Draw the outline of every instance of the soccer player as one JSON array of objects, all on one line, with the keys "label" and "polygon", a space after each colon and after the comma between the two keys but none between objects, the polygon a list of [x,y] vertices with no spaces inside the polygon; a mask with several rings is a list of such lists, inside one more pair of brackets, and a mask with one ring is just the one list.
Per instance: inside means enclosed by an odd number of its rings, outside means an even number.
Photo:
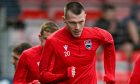
[{"label": "soccer player", "polygon": [[32,46],[28,43],[24,42],[24,43],[19,44],[14,47],[12,51],[12,57],[11,62],[14,66],[16,70],[17,63],[19,59],[19,58],[23,51],[31,47]]},{"label": "soccer player", "polygon": [[[41,30],[39,36],[39,37],[41,44],[40,44],[29,49],[23,52],[19,60],[16,70],[13,81],[13,84],[40,84],[38,80],[39,78],[39,66],[38,68],[40,61],[41,55],[44,44],[48,36],[50,35],[58,29],[58,27],[55,23],[51,21],[49,21],[45,22],[41,27]],[[48,52],[47,50],[46,52]]]},{"label": "soccer player", "polygon": [[139,68],[140,64],[140,57],[138,57],[135,63],[135,65],[129,80],[129,83],[127,84],[140,84],[140,66]]},{"label": "soccer player", "polygon": [[93,28],[84,26],[86,18],[86,13],[81,3],[77,2],[70,2],[65,6],[64,11],[64,18],[63,18],[66,25],[65,26],[54,33],[47,39],[43,49],[42,56],[39,67],[40,73],[40,80],[41,84],[47,84],[45,83],[56,84],[62,83],[65,84],[97,84],[96,71],[95,67],[96,61],[96,51],[99,45],[103,45],[104,49],[104,60],[105,72],[104,81],[106,81],[106,84],[114,84],[115,82],[115,53],[114,42],[112,37],[110,33],[109,33],[105,30],[95,27]]}]

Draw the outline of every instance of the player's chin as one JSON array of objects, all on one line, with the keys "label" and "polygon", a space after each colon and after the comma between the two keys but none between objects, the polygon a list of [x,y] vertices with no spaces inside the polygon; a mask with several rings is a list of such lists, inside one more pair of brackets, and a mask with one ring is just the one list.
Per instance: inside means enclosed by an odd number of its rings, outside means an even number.
[{"label": "player's chin", "polygon": [[81,34],[73,34],[74,37],[77,38],[81,36]]}]

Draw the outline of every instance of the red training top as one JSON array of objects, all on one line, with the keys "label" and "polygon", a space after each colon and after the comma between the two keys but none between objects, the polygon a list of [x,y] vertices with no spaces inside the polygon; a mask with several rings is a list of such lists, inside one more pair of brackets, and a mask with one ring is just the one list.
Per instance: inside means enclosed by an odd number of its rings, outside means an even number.
[{"label": "red training top", "polygon": [[24,51],[21,55],[16,69],[13,81],[13,84],[26,84],[31,82],[35,80],[38,80],[39,78],[39,66],[38,68],[41,56],[42,48],[42,47],[41,45],[37,45],[37,46],[31,48]]},{"label": "red training top", "polygon": [[[46,42],[43,50],[39,68],[40,72],[40,80],[41,84],[47,83],[51,83],[58,84],[56,83],[71,84],[97,84],[96,73],[95,69],[96,57],[96,51],[99,45],[103,45],[104,49],[104,57],[105,75],[104,80],[109,83],[112,84],[116,83],[115,82],[115,53],[114,42],[112,38],[111,34],[104,30],[96,27],[92,28],[88,27],[84,27],[82,33],[82,34],[80,37],[76,38],[73,37],[66,27],[64,27],[54,33],[48,38]],[[69,77],[68,79],[68,74],[66,73],[69,73],[67,69],[72,66],[76,67],[75,68],[75,74],[74,77]],[[73,73],[74,71],[72,71],[72,75]],[[54,62],[51,61],[53,60]]]}]

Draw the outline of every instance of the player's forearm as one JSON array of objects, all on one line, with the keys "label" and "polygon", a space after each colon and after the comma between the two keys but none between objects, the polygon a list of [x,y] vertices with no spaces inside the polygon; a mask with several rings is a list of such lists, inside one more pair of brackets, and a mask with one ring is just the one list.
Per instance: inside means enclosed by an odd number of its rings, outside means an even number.
[{"label": "player's forearm", "polygon": [[14,81],[13,84],[26,84],[26,82]]},{"label": "player's forearm", "polygon": [[109,44],[105,47],[104,58],[105,73],[105,81],[111,82],[115,81],[115,52],[114,43],[110,43],[112,44]]},{"label": "player's forearm", "polygon": [[106,84],[115,84],[115,82],[106,82]]},{"label": "player's forearm", "polygon": [[77,68],[73,66],[71,66],[67,68],[67,71],[62,74],[54,74],[50,72],[42,71],[42,73],[40,75],[40,82],[43,83],[55,83],[53,84],[57,83],[67,81],[67,79],[72,78],[75,76],[76,72],[75,69]]},{"label": "player's forearm", "polygon": [[113,75],[113,77],[109,76],[104,76],[104,80],[106,83],[107,84],[115,84],[115,79]]},{"label": "player's forearm", "polygon": [[43,71],[40,75],[40,82],[43,83],[48,83],[52,82],[61,81],[62,79],[62,81],[67,78],[65,74],[54,74],[50,72],[47,72]]},{"label": "player's forearm", "polygon": [[42,84],[38,81],[40,80],[34,80],[31,82],[26,84]]}]

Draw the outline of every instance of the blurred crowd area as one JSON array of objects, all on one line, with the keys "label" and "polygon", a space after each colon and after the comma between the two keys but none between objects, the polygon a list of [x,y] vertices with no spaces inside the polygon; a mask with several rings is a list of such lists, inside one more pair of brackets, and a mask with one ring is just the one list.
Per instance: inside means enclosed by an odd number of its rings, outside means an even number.
[{"label": "blurred crowd area", "polygon": [[[9,79],[12,80],[14,72],[13,66],[10,63],[11,53],[11,49],[16,45],[23,42],[28,42],[33,45],[35,45],[39,43],[38,35],[40,30],[40,25],[45,21],[49,19],[52,20],[57,23],[60,27],[61,28],[64,24],[62,17],[63,15],[63,8],[66,3],[70,1],[77,1],[83,3],[84,6],[87,14],[86,20],[86,24],[84,25],[93,27],[95,26],[100,27],[110,32],[113,36],[116,50],[116,84],[127,84],[131,71],[132,71],[134,62],[139,55],[140,57],[140,4],[140,0],[0,0],[0,80],[5,78],[9,80]],[[98,48],[97,55],[97,72],[98,84],[103,84],[104,67],[103,64],[103,51],[102,46]],[[5,79],[3,84],[10,84],[10,82],[5,83]],[[0,81],[0,84],[3,82],[4,81]]]}]

